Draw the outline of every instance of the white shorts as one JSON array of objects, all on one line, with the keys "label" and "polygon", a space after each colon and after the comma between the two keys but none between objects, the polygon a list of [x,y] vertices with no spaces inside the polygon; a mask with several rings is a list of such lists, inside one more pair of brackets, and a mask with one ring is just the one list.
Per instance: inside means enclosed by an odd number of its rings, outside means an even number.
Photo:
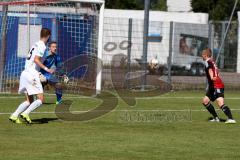
[{"label": "white shorts", "polygon": [[21,93],[19,94],[26,93],[29,95],[35,95],[43,93],[43,89],[42,85],[40,81],[39,75],[37,71],[36,72],[32,72],[24,70],[21,74],[20,78],[19,91],[17,92]]}]

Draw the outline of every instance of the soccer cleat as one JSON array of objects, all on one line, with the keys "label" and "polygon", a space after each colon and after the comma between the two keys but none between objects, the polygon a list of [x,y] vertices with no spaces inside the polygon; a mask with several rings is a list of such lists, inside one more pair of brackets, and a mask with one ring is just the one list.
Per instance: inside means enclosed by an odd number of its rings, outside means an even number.
[{"label": "soccer cleat", "polygon": [[29,116],[30,115],[25,114],[21,114],[20,117],[25,120],[28,124],[31,124],[32,122]]},{"label": "soccer cleat", "polygon": [[62,99],[58,101],[56,101],[56,105],[62,104]]},{"label": "soccer cleat", "polygon": [[237,122],[233,119],[228,119],[224,122],[227,124],[235,124]]},{"label": "soccer cleat", "polygon": [[213,122],[220,122],[220,119],[217,117],[214,118],[208,121]]},{"label": "soccer cleat", "polygon": [[9,120],[14,123],[18,124],[22,124],[22,123],[19,118],[12,115],[12,116],[9,117]]}]

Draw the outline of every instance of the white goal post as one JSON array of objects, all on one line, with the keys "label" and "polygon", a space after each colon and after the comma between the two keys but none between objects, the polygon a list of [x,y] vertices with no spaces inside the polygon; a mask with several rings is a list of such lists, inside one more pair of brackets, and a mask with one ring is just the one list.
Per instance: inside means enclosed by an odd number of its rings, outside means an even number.
[{"label": "white goal post", "polygon": [[[1,49],[0,58],[0,92],[11,92],[11,88],[16,88],[16,82],[19,77],[19,71],[23,66],[25,56],[30,47],[38,38],[39,32],[42,27],[53,29],[52,32],[52,36],[51,40],[59,42],[59,47],[63,55],[63,60],[69,60],[78,54],[97,55],[98,60],[102,60],[103,26],[104,16],[105,0],[4,0],[0,2],[0,45]],[[97,64],[96,67],[95,89],[97,94],[101,92],[102,72],[102,65]]]}]

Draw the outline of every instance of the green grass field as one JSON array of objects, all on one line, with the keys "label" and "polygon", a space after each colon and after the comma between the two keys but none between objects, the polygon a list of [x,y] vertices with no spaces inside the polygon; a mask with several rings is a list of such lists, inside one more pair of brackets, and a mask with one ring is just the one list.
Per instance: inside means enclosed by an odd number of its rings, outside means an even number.
[{"label": "green grass field", "polygon": [[[240,119],[239,92],[226,92],[226,98],[225,103],[229,105],[233,109],[233,114],[235,118],[239,123],[232,125],[221,123],[211,123],[207,121],[210,116],[204,109],[201,104],[201,97],[205,94],[202,92],[188,92],[172,92],[159,97],[138,99],[136,106],[130,107],[125,103],[119,99],[119,104],[115,110],[99,118],[86,122],[81,122],[77,121],[73,122],[59,120],[54,113],[55,107],[54,103],[55,101],[55,96],[46,96],[46,103],[30,116],[37,124],[30,125],[20,124],[14,124],[8,121],[9,113],[13,112],[19,103],[23,100],[23,96],[12,96],[0,95],[0,160],[43,160],[47,159],[66,160],[153,160],[157,159],[164,160],[216,160],[240,160],[240,149]],[[64,97],[74,101],[71,111],[85,111],[93,108],[102,101],[91,98],[84,98]],[[221,111],[218,111],[222,118],[226,118]]]}]

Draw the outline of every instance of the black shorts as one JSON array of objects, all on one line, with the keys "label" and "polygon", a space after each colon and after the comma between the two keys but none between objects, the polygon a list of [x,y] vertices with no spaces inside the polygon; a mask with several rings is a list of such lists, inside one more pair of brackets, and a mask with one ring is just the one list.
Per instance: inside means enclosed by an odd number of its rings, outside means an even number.
[{"label": "black shorts", "polygon": [[208,88],[206,95],[211,101],[215,101],[216,99],[220,97],[224,98],[224,88],[214,89],[216,88],[210,88],[209,90]]}]

